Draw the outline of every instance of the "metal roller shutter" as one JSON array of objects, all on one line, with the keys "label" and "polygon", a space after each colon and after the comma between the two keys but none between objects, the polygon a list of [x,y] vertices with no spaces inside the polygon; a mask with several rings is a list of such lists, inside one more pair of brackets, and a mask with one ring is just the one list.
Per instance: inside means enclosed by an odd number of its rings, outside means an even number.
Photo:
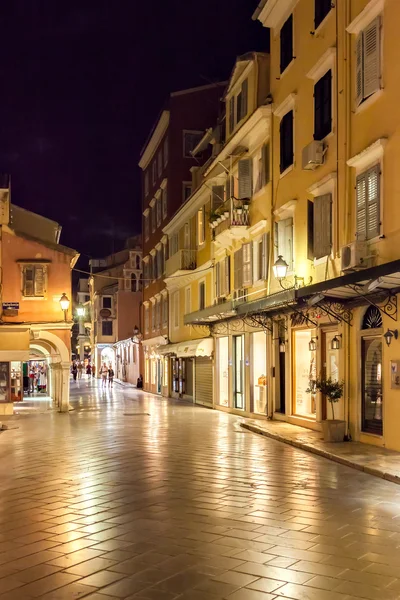
[{"label": "metal roller shutter", "polygon": [[213,369],[212,360],[208,357],[196,357],[195,362],[195,403],[209,407],[213,407]]}]

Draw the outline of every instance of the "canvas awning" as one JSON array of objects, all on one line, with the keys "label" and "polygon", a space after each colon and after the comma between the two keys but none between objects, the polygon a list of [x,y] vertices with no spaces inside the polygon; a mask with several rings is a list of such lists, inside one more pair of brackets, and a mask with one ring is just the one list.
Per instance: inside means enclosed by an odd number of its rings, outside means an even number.
[{"label": "canvas awning", "polygon": [[200,357],[211,356],[214,348],[214,342],[213,338],[209,337],[194,340],[190,340],[174,344],[169,344],[159,349],[159,353],[163,355],[173,355],[179,358],[190,357]]}]

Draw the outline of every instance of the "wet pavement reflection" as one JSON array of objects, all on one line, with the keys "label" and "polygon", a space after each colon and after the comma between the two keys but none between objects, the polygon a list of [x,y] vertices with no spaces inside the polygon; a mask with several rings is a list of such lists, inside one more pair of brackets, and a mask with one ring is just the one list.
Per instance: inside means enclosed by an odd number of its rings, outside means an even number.
[{"label": "wet pavement reflection", "polygon": [[71,384],[71,412],[63,415],[55,412],[24,414],[12,421],[19,428],[0,433],[0,600],[41,598],[59,600],[85,597],[94,600],[124,599],[190,600],[269,600],[282,597],[304,600],[400,599],[400,487],[239,428],[238,417],[120,387],[102,390],[96,381],[82,379]]}]

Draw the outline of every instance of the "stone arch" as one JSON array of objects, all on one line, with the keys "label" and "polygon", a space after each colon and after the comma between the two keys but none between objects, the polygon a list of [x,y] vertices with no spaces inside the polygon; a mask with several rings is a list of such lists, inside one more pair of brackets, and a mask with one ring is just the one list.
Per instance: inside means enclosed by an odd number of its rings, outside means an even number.
[{"label": "stone arch", "polygon": [[70,368],[70,353],[64,341],[59,337],[50,331],[42,330],[38,332],[34,330],[32,333],[33,337],[30,341],[30,347],[46,354],[48,359],[50,368],[50,384],[51,396],[61,412],[67,412],[69,409],[69,390]]}]

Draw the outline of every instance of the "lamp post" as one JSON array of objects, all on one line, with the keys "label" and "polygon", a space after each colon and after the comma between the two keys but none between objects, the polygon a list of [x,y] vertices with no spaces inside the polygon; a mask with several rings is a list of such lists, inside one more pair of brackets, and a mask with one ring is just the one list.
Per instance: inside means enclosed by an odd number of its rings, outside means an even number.
[{"label": "lamp post", "polygon": [[59,301],[60,303],[61,309],[62,309],[64,313],[64,317],[65,323],[67,320],[67,313],[69,308],[70,302],[70,301],[65,293],[63,293]]}]

